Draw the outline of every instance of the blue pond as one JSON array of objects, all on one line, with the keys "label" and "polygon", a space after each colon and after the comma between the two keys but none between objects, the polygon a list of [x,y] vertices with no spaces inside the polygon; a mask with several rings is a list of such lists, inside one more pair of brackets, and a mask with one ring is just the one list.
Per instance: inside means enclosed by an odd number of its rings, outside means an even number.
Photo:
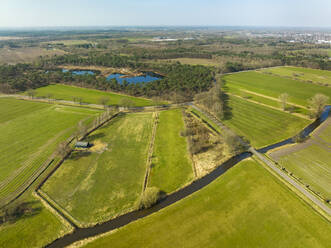
[{"label": "blue pond", "polygon": [[107,77],[108,80],[114,79],[115,78],[121,85],[124,81],[124,80],[128,82],[130,84],[135,84],[140,83],[149,82],[161,79],[159,78],[148,74],[148,73],[144,75],[140,76],[130,77],[122,77],[126,75],[117,73],[116,74],[112,74]]},{"label": "blue pond", "polygon": [[[86,74],[90,75],[94,75],[94,72],[93,71],[85,70],[75,70],[70,72],[73,74],[78,75],[86,75]],[[67,72],[70,70],[64,69],[62,69],[62,72]]]}]

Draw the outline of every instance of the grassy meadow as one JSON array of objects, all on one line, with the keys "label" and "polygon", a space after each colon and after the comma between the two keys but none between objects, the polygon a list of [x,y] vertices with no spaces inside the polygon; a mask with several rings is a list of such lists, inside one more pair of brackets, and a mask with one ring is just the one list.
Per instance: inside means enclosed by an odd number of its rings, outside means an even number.
[{"label": "grassy meadow", "polygon": [[272,175],[262,166],[251,160],[246,160],[236,165],[226,173],[206,187],[184,199],[152,215],[137,221],[92,241],[84,246],[88,248],[101,247],[161,247],[268,247],[328,247],[331,241],[331,224],[323,218]]},{"label": "grassy meadow", "polygon": [[300,80],[309,81],[316,83],[320,83],[328,85],[331,85],[331,71],[307,68],[295,67],[287,66],[285,67],[277,67],[268,69],[264,69],[261,71],[270,72],[275,75],[284,76],[291,77],[291,78]]},{"label": "grassy meadow", "polygon": [[308,104],[308,100],[317,93],[321,93],[330,97],[330,104],[331,102],[331,88],[329,87],[309,83],[277,76],[265,74],[260,72],[252,71],[247,72],[237,73],[227,75],[223,77],[226,82],[225,87],[229,90],[245,91],[248,93],[252,92],[263,96],[275,98],[276,101],[281,93],[289,93],[289,103],[292,103],[306,107]]},{"label": "grassy meadow", "polygon": [[183,118],[181,111],[181,109],[174,109],[160,112],[159,117],[159,122],[157,127],[153,154],[152,167],[149,179],[149,186],[155,186],[167,193],[174,191],[193,179],[192,163],[188,151],[188,145],[185,137],[180,136],[181,131],[185,130]]},{"label": "grassy meadow", "polygon": [[258,148],[275,143],[295,135],[302,129],[309,124],[308,120],[294,116],[288,113],[272,109],[258,104],[252,103],[238,97],[230,96],[229,98],[228,105],[231,110],[231,115],[224,120],[223,122],[238,134],[247,138],[253,146]]},{"label": "grassy meadow", "polygon": [[81,98],[84,103],[100,104],[100,98],[105,97],[109,97],[108,105],[118,105],[122,99],[130,99],[134,104],[134,106],[150,106],[155,104],[150,99],[140,98],[124,95],[108,92],[92,89],[83,88],[72,86],[57,84],[43,87],[36,89],[36,96],[42,96],[46,97],[50,93],[54,99],[73,101],[73,98]]},{"label": "grassy meadow", "polygon": [[110,123],[94,132],[87,137],[88,141],[94,144],[88,151],[75,151],[61,166],[42,188],[47,194],[76,219],[84,225],[106,220],[119,214],[133,209],[137,200],[141,194],[146,168],[148,146],[151,138],[152,126],[152,113],[136,113],[119,116],[113,119]]},{"label": "grassy meadow", "polygon": [[14,222],[11,222],[0,225],[0,247],[8,248],[29,247],[43,247],[57,238],[71,231],[70,227],[63,224],[59,219],[59,218],[43,206],[43,204],[30,195],[26,200],[34,210],[33,215],[22,218]]},{"label": "grassy meadow", "polygon": [[98,111],[76,107],[71,107],[42,103],[32,102],[14,99],[1,98],[0,101],[0,192],[0,199],[13,192],[29,179],[31,175],[39,169],[47,159],[55,150],[59,143],[63,141],[71,135],[74,131],[78,122],[81,120],[90,121],[100,112]]},{"label": "grassy meadow", "polygon": [[331,199],[331,160],[330,156],[331,132],[331,125],[329,125],[317,136],[312,136],[314,143],[300,150],[281,157],[279,161],[288,171],[292,172],[295,176],[300,178],[304,183],[309,185],[314,191],[319,192],[327,199]]}]

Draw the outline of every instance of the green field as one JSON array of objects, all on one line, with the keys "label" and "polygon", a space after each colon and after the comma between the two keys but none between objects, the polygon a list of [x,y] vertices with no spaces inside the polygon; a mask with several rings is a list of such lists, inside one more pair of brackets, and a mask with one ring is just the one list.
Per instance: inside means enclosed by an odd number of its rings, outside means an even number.
[{"label": "green field", "polygon": [[79,120],[91,120],[100,112],[98,111],[76,107],[70,107],[43,103],[39,103],[13,99],[0,98],[0,103],[0,195],[0,199],[7,196],[21,186],[33,173],[37,171],[55,150],[59,143],[63,141],[73,133]]},{"label": "green field", "polygon": [[17,221],[13,223],[8,223],[0,225],[0,247],[8,248],[29,247],[43,247],[57,238],[70,231],[69,227],[64,225],[55,215],[48,210],[38,201],[34,198],[30,196],[27,200],[36,211],[32,216],[21,218]]},{"label": "green field", "polygon": [[307,81],[311,81],[317,83],[321,83],[331,85],[331,71],[312,69],[308,68],[294,67],[286,66],[288,67],[279,67],[267,69],[263,69],[262,71],[270,72],[275,75],[291,77],[291,78],[296,79]]},{"label": "green field", "polygon": [[330,97],[330,104],[331,102],[331,87],[322,86],[315,84],[308,83],[300,81],[277,76],[273,75],[269,75],[254,71],[245,72],[232,74],[224,76],[226,83],[225,87],[229,89],[226,90],[237,90],[241,91],[245,90],[266,96],[271,97],[278,99],[279,95],[283,93],[288,93],[290,98],[289,97],[289,102],[303,106],[307,106],[309,99],[316,94],[321,93]]},{"label": "green field", "polygon": [[279,161],[286,169],[294,174],[294,176],[301,178],[302,182],[309,185],[314,191],[319,192],[327,199],[331,199],[331,159],[330,155],[331,141],[331,125],[329,125],[322,133],[317,136],[313,136],[314,143],[303,149],[289,154],[284,156],[279,159]]},{"label": "green field", "polygon": [[89,248],[98,247],[169,247],[288,247],[328,247],[331,241],[331,224],[318,214],[310,207],[260,165],[251,160],[246,160],[235,166],[211,184],[190,196],[150,216],[137,221],[95,240],[85,246]]},{"label": "green field", "polygon": [[161,190],[167,193],[174,191],[193,179],[192,163],[188,152],[186,138],[180,135],[181,131],[185,130],[182,114],[180,109],[173,110],[163,111],[159,114],[159,122],[157,128],[154,146],[152,167],[149,179],[149,185],[158,187]]},{"label": "green field", "polygon": [[150,106],[155,104],[152,101],[152,100],[124,95],[108,92],[91,89],[83,88],[72,86],[57,84],[43,87],[36,89],[36,96],[42,96],[47,97],[48,94],[51,94],[53,98],[61,100],[65,100],[72,101],[74,97],[81,98],[84,103],[100,104],[100,98],[108,96],[109,100],[107,104],[112,105],[118,105],[122,99],[130,99],[134,104],[134,106]]},{"label": "green field", "polygon": [[276,110],[257,104],[249,102],[238,97],[230,96],[228,104],[231,109],[231,117],[223,121],[223,122],[238,134],[247,138],[253,146],[258,148],[275,143],[295,135],[309,123],[309,121],[292,115],[288,113]]},{"label": "green field", "polygon": [[113,119],[110,123],[94,132],[86,139],[95,145],[87,151],[75,151],[61,166],[42,188],[47,194],[76,219],[83,224],[89,224],[105,220],[134,208],[135,204],[141,193],[146,169],[147,155],[147,151],[151,136],[152,122],[152,113],[136,113],[119,116]]}]

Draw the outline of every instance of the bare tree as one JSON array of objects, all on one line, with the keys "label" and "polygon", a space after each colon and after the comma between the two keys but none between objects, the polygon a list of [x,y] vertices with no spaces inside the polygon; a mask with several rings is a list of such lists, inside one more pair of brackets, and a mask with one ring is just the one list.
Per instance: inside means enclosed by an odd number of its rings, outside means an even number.
[{"label": "bare tree", "polygon": [[119,105],[125,107],[130,108],[128,107],[133,107],[134,105],[134,103],[131,99],[127,98],[123,98],[119,101]]},{"label": "bare tree", "polygon": [[34,90],[31,89],[27,91],[27,95],[32,99],[33,99],[36,93]]},{"label": "bare tree", "polygon": [[57,148],[56,153],[58,155],[62,158],[63,158],[69,153],[70,149],[70,148],[66,142],[63,142],[59,144]]},{"label": "bare tree", "polygon": [[282,109],[285,110],[286,110],[286,108],[289,96],[287,93],[282,93],[279,97],[279,99],[282,105]]},{"label": "bare tree", "polygon": [[107,103],[109,102],[109,97],[103,96],[99,98],[99,102],[102,106],[103,104],[104,109],[108,108],[107,107]]},{"label": "bare tree", "polygon": [[309,101],[309,109],[310,107],[312,117],[318,118],[321,114],[323,111],[324,106],[328,103],[329,99],[329,97],[328,97],[323,94],[317,93],[319,94],[315,94]]}]

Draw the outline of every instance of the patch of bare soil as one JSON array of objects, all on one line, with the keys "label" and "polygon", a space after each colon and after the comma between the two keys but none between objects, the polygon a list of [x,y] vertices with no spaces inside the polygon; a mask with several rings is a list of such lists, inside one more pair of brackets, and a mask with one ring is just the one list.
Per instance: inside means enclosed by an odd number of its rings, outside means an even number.
[{"label": "patch of bare soil", "polygon": [[96,140],[94,141],[93,142],[93,146],[88,149],[89,151],[98,153],[102,153],[107,150],[108,150],[108,144],[106,143],[104,143],[100,140]]}]

